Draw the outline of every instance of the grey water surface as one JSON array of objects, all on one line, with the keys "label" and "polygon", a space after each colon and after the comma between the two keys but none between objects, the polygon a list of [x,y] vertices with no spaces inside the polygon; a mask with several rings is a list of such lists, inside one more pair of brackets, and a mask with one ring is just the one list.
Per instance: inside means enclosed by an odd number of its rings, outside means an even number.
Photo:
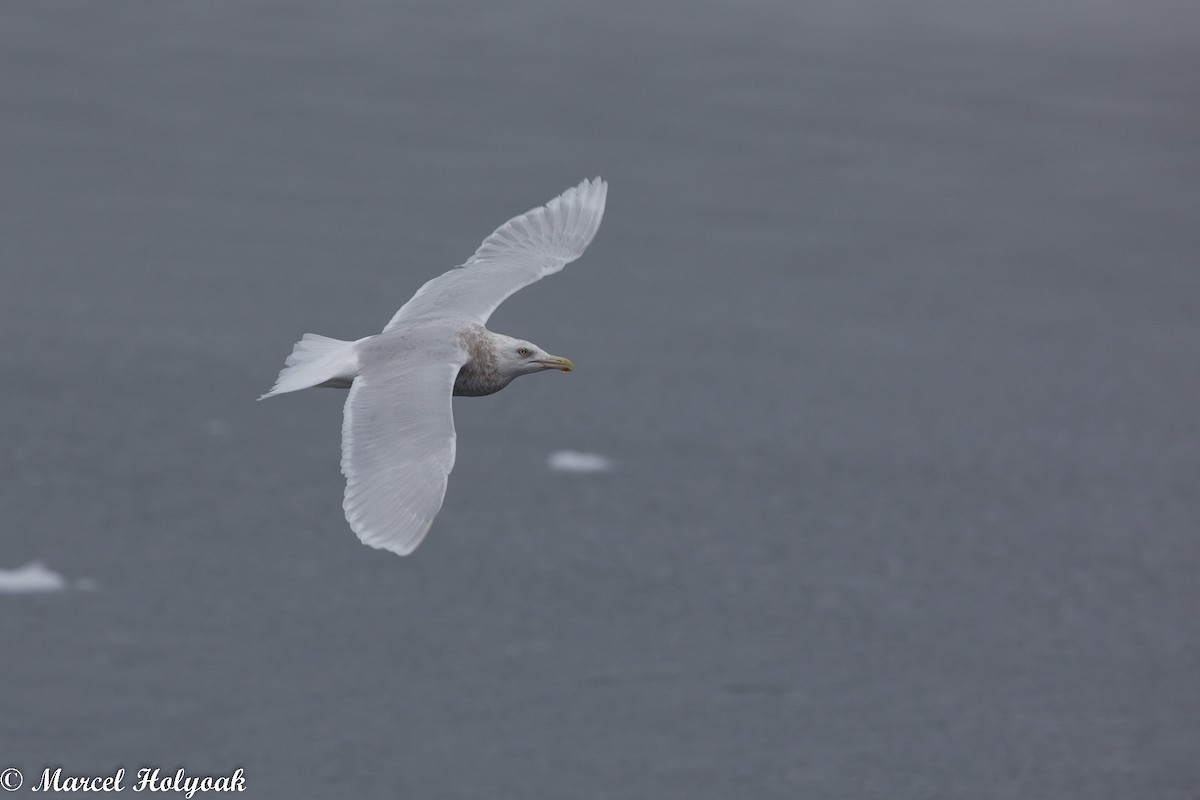
[{"label": "grey water surface", "polygon": [[[0,531],[0,570],[39,560],[66,579],[66,591],[0,595],[0,765],[24,772],[23,798],[46,766],[85,776],[150,766],[212,776],[244,768],[248,798],[741,798],[1198,800],[1200,790],[1200,8],[1193,3],[707,2],[54,2],[11,0],[0,6]],[[303,331],[351,339],[376,332],[424,280],[464,260],[496,225],[594,174],[611,181],[606,222],[584,259],[507,301],[491,325],[574,359],[577,372],[524,378],[493,398],[455,400],[460,450],[445,507],[426,543],[406,560],[360,546],[341,515],[340,392],[323,389],[257,403]],[[611,458],[610,473],[564,474],[546,468],[549,454],[567,448]]]}]

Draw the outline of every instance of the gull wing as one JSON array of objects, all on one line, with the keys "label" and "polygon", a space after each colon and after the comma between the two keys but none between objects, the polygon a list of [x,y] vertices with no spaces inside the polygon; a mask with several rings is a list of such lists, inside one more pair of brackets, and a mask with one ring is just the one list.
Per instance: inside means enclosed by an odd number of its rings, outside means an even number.
[{"label": "gull wing", "polygon": [[584,181],[542,206],[512,219],[489,236],[466,263],[425,283],[384,328],[385,333],[403,322],[428,318],[447,318],[484,324],[500,303],[521,288],[558,271],[582,254],[597,232],[605,209],[607,183],[599,178]]},{"label": "gull wing", "polygon": [[456,438],[452,412],[452,394],[455,377],[468,356],[456,345],[456,332],[449,326],[436,326],[417,332],[406,330],[379,336],[366,343],[361,356],[363,365],[351,388],[344,409],[341,469],[347,480],[343,506],[349,524],[364,544],[404,555],[411,553],[425,536],[442,505],[450,472],[454,466]]}]

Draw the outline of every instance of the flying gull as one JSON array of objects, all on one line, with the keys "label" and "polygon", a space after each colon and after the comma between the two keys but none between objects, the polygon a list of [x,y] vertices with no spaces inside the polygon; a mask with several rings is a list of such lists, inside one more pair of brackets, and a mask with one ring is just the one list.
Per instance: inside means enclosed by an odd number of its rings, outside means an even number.
[{"label": "flying gull", "polygon": [[349,524],[364,544],[407,556],[421,543],[442,505],[456,451],[451,396],[484,396],[501,390],[518,376],[553,369],[571,372],[571,360],[549,354],[531,342],[491,332],[484,326],[492,313],[509,296],[580,257],[597,232],[605,207],[607,183],[598,178],[580,183],[542,206],[512,219],[486,238],[468,262],[425,283],[379,334],[348,342],[308,333],[297,343],[267,397],[312,387],[350,388],[344,409],[341,469],[347,480],[343,506]]}]

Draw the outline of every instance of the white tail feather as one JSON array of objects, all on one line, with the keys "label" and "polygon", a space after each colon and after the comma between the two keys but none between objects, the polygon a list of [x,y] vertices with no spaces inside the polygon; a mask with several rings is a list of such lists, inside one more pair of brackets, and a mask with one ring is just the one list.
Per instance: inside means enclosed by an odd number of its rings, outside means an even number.
[{"label": "white tail feather", "polygon": [[276,395],[326,384],[341,388],[348,388],[358,373],[359,368],[357,348],[358,341],[343,341],[307,332],[295,345],[273,387],[269,392],[259,397],[259,400]]}]

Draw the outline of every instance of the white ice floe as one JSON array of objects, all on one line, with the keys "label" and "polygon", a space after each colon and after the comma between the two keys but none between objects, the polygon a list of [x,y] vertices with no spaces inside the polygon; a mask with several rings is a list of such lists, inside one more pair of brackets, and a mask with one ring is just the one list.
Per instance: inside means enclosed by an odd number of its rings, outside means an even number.
[{"label": "white ice floe", "polygon": [[0,569],[0,593],[20,593],[62,591],[67,588],[67,582],[63,576],[49,569],[41,561],[35,561],[17,569],[9,570]]},{"label": "white ice floe", "polygon": [[612,461],[606,457],[598,454],[567,450],[560,450],[551,454],[548,459],[548,465],[551,470],[572,473],[597,473],[610,471],[613,466]]}]

